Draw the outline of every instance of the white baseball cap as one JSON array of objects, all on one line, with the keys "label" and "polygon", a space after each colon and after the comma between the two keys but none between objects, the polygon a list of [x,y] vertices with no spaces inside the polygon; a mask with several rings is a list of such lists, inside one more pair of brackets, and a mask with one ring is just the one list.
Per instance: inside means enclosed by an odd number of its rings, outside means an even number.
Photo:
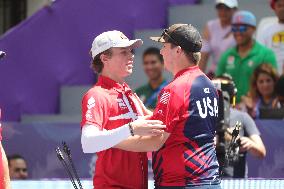
[{"label": "white baseball cap", "polygon": [[230,8],[237,8],[238,6],[238,1],[236,0],[216,0],[216,5],[221,4],[223,4]]},{"label": "white baseball cap", "polygon": [[140,39],[130,40],[121,32],[116,30],[112,31],[110,31],[104,32],[96,37],[95,38],[92,44],[91,53],[93,60],[94,58],[94,57],[100,53],[109,49],[113,47],[130,47],[135,48],[140,47],[143,43],[144,42]]}]

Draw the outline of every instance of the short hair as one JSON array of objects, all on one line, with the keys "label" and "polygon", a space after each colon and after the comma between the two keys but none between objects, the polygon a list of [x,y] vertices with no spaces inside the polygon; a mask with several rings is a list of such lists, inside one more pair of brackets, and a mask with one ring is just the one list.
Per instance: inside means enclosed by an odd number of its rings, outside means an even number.
[{"label": "short hair", "polygon": [[[187,52],[186,50],[182,49],[184,52],[188,60],[196,65],[198,64],[201,59],[201,53],[199,52]],[[169,44],[171,44],[171,48],[174,48],[178,46],[172,43]]]},{"label": "short hair", "polygon": [[103,54],[110,57],[112,56],[112,50],[111,48],[109,49],[104,51],[95,56],[92,61],[91,66],[92,70],[96,73],[100,74],[102,72],[104,65],[102,61],[101,60],[100,56]]},{"label": "short hair", "polygon": [[143,58],[147,55],[156,55],[161,62],[163,63],[164,62],[163,57],[160,53],[160,50],[158,48],[154,47],[150,47],[146,49],[143,53]]},{"label": "short hair", "polygon": [[25,161],[26,162],[25,158],[22,156],[18,154],[13,154],[8,156],[7,155],[8,165],[9,167],[10,165],[10,161],[18,159],[21,159]]},{"label": "short hair", "polygon": [[257,80],[260,74],[263,73],[268,75],[273,79],[274,83],[274,94],[275,92],[275,87],[279,77],[277,71],[269,64],[264,63],[262,64],[261,64],[255,69],[251,78],[250,85],[249,95],[254,99],[259,97],[261,96],[258,90],[257,89]]}]

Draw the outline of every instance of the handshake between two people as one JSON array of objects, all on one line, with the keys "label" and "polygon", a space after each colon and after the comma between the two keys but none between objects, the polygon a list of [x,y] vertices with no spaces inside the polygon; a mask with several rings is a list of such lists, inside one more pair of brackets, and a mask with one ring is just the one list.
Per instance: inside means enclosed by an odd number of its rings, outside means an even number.
[{"label": "handshake between two people", "polygon": [[166,128],[166,124],[165,126],[162,121],[158,120],[151,120],[152,114],[149,114],[145,116],[139,116],[138,119],[130,123],[129,124],[131,130],[132,128],[134,136],[135,135],[144,136],[157,136],[162,134],[166,131],[163,130]]}]

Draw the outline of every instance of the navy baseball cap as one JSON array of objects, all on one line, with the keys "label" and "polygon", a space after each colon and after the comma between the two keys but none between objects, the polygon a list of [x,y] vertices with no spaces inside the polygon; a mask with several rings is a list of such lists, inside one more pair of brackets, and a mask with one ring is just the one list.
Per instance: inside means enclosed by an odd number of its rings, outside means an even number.
[{"label": "navy baseball cap", "polygon": [[202,38],[200,34],[197,29],[193,26],[189,24],[175,24],[166,29],[165,29],[161,35],[162,36],[156,37],[150,37],[151,40],[163,43],[171,43],[181,47],[181,48],[187,52],[200,52],[202,45]]}]

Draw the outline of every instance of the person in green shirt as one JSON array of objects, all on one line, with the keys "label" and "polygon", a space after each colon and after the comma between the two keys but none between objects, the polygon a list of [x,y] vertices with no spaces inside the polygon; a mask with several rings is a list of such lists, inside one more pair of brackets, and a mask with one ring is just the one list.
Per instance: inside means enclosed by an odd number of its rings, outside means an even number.
[{"label": "person in green shirt", "polygon": [[159,49],[154,47],[149,47],[151,48],[146,49],[143,54],[143,65],[144,71],[147,76],[149,80],[148,83],[136,89],[135,91],[146,107],[150,109],[154,109],[156,106],[157,101],[157,97],[162,88],[167,85],[168,81],[164,79],[163,75],[164,65],[163,58],[161,54]]},{"label": "person in green shirt", "polygon": [[219,61],[216,72],[216,76],[220,76],[226,73],[230,75],[235,83],[238,91],[236,100],[238,104],[241,100],[241,97],[247,94],[249,90],[250,80],[253,73],[257,66],[264,63],[271,64],[277,71],[277,66],[275,54],[271,49],[267,48],[254,40],[253,36],[256,28],[256,18],[251,12],[247,11],[239,11],[233,16],[232,23],[232,31],[237,45],[234,47],[229,49],[223,53]]}]

